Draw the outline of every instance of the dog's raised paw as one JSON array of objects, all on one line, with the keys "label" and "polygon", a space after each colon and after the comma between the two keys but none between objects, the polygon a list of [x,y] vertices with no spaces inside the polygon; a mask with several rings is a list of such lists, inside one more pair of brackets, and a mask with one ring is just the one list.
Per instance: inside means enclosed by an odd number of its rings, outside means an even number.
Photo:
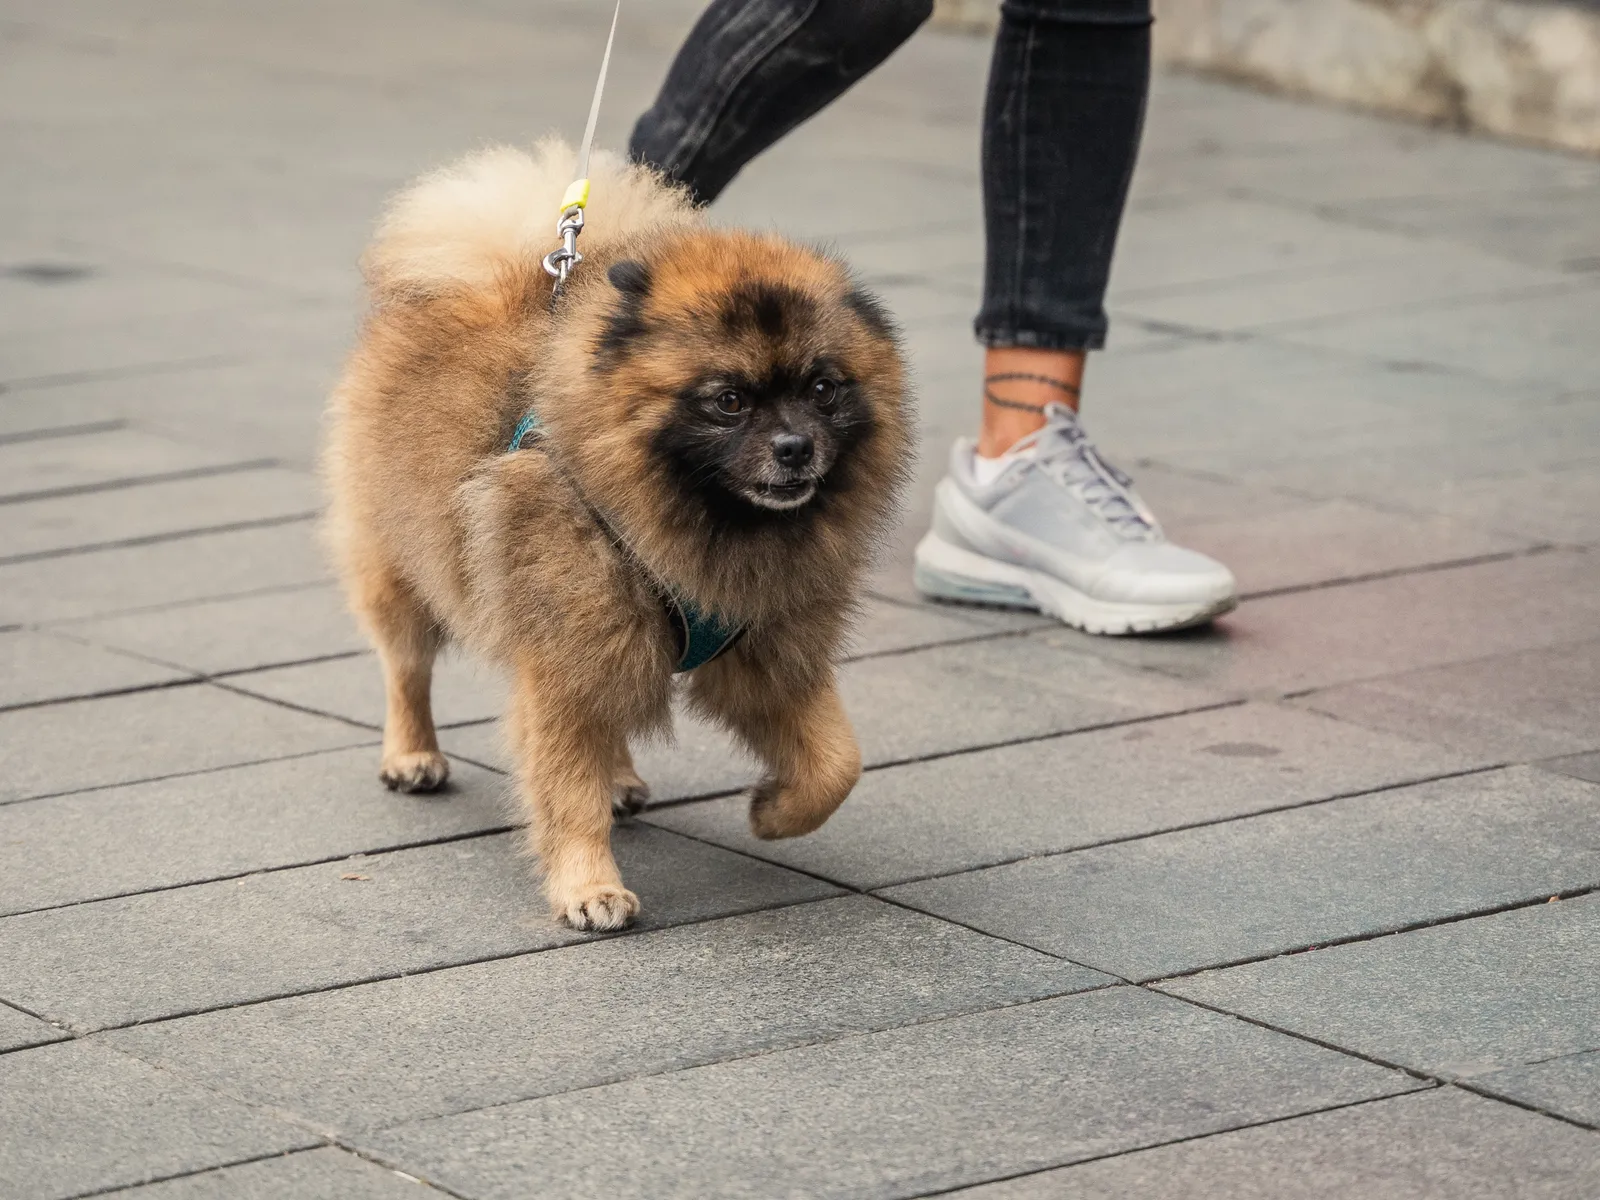
[{"label": "dog's raised paw", "polygon": [[636,895],[620,885],[597,885],[579,890],[557,902],[558,917],[574,929],[588,931],[606,931],[622,929],[632,923],[639,911],[640,905]]},{"label": "dog's raised paw", "polygon": [[449,764],[444,755],[435,750],[397,754],[385,757],[380,768],[380,779],[389,790],[407,793],[430,792],[441,788],[449,778]]},{"label": "dog's raised paw", "polygon": [[801,836],[812,832],[826,822],[832,809],[814,811],[801,808],[788,799],[788,794],[776,782],[769,780],[758,785],[750,791],[749,824],[753,835],[763,840],[775,840]]}]

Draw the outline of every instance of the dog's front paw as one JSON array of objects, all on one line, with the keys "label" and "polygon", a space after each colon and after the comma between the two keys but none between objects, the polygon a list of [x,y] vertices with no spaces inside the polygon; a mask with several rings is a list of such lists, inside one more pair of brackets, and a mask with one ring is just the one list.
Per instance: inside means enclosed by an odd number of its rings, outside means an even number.
[{"label": "dog's front paw", "polygon": [[619,884],[599,884],[573,889],[565,895],[551,897],[558,918],[576,930],[608,931],[621,929],[631,924],[639,912],[640,904],[636,895]]},{"label": "dog's front paw", "polygon": [[798,802],[794,794],[774,781],[768,780],[756,786],[750,793],[749,822],[752,833],[759,839],[774,840],[801,836],[812,832],[824,824],[833,811],[831,807],[821,808],[804,806]]},{"label": "dog's front paw", "polygon": [[407,793],[430,792],[443,786],[449,777],[449,764],[444,755],[435,750],[392,754],[385,756],[380,767],[380,779],[387,788]]}]

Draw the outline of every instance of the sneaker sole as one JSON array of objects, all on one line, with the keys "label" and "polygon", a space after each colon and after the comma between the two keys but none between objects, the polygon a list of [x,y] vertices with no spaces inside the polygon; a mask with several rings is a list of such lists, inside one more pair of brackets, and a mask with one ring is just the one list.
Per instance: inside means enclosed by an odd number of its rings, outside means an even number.
[{"label": "sneaker sole", "polygon": [[915,554],[914,583],[920,594],[936,600],[1038,611],[1054,617],[1067,625],[1097,635],[1120,636],[1173,631],[1204,624],[1236,607],[1237,597],[1189,604],[1138,604],[1107,602],[1090,597],[1058,578],[1039,571],[992,559],[952,545],[930,533],[918,544]]}]

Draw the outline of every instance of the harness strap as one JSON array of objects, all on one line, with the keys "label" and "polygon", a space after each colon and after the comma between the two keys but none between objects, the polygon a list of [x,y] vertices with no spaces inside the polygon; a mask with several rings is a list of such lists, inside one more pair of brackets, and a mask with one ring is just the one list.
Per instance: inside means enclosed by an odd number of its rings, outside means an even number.
[{"label": "harness strap", "polygon": [[[747,626],[728,624],[714,615],[703,612],[692,600],[678,595],[662,584],[642,564],[605,517],[574,486],[574,490],[593,518],[620,554],[638,564],[660,600],[672,631],[677,653],[674,673],[686,673],[712,661],[734,646],[746,634]],[[533,434],[535,447],[542,436],[543,420],[531,409],[516,426],[507,452],[517,452]]]},{"label": "harness strap", "polygon": [[520,449],[525,438],[531,433],[542,428],[543,422],[536,412],[530,411],[521,420],[515,430],[507,452],[514,452]]}]

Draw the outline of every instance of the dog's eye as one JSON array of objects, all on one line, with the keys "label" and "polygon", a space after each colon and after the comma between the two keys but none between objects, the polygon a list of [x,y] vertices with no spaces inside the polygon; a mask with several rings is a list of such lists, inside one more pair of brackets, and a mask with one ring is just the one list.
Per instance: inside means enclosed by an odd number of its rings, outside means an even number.
[{"label": "dog's eye", "polygon": [[836,382],[827,378],[819,378],[811,384],[810,394],[814,403],[824,407],[832,403],[836,397],[838,386]]},{"label": "dog's eye", "polygon": [[738,390],[729,389],[724,391],[717,396],[715,403],[718,410],[725,415],[737,415],[746,408],[746,400]]}]

